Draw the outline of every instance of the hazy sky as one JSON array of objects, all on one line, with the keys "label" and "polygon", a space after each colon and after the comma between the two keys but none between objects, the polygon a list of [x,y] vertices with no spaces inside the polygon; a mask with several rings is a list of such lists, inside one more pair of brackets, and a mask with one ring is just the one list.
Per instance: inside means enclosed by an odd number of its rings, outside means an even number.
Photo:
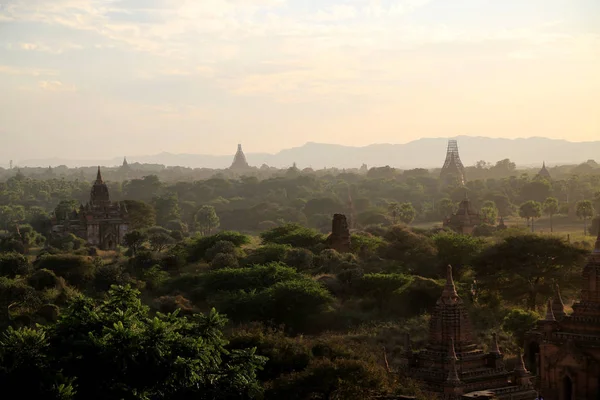
[{"label": "hazy sky", "polygon": [[170,152],[232,154],[240,141],[247,152],[272,152],[311,141],[357,145],[386,142],[402,143],[421,137],[455,136],[461,134],[500,137],[544,136],[579,141],[600,139],[600,0],[103,0],[0,0],[0,162],[38,157],[93,158]]}]

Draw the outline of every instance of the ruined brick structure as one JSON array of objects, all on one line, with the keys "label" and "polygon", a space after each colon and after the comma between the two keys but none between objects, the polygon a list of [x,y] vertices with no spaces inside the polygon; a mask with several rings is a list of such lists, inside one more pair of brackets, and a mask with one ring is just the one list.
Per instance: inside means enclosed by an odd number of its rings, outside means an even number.
[{"label": "ruined brick structure", "polygon": [[[432,399],[454,400],[476,398],[479,393],[482,398],[491,398],[503,400],[533,400],[536,396],[529,374],[521,361],[512,372],[507,371],[495,336],[489,353],[484,353],[474,341],[474,332],[463,300],[458,296],[453,280],[451,266],[447,270],[446,284],[431,316],[428,343],[424,350],[415,353],[411,348],[410,337],[406,337],[404,354],[400,361],[400,372],[419,382]],[[488,391],[485,397],[483,391]]]},{"label": "ruined brick structure", "polygon": [[528,334],[526,340],[526,358],[529,366],[535,373],[539,389],[545,400],[600,400],[600,235],[599,233],[594,249],[583,270],[580,300],[572,306],[573,311],[571,315],[566,314],[558,286],[555,287],[555,297],[548,303],[545,319],[538,322],[536,329]]},{"label": "ruined brick structure", "polygon": [[327,245],[331,248],[341,253],[346,253],[350,252],[351,248],[351,238],[346,216],[342,214],[334,214],[332,222],[332,231],[330,235],[327,239]]},{"label": "ruined brick structure", "polygon": [[479,213],[474,209],[465,192],[465,197],[460,203],[457,211],[452,215],[444,219],[443,224],[444,227],[448,227],[457,232],[463,234],[468,235],[472,234],[474,228],[482,223],[482,219]]},{"label": "ruined brick structure", "polygon": [[230,169],[233,170],[242,171],[250,169],[250,168],[249,164],[248,164],[244,153],[242,149],[242,145],[238,143],[238,148],[231,166]]},{"label": "ruined brick structure", "polygon": [[52,215],[52,233],[58,235],[71,233],[85,240],[90,244],[104,250],[111,250],[122,244],[124,236],[128,230],[128,213],[125,204],[111,202],[108,188],[101,175],[100,167],[98,167],[97,177],[92,187],[89,202],[84,205],[80,205],[79,210],[74,210],[63,215]]}]

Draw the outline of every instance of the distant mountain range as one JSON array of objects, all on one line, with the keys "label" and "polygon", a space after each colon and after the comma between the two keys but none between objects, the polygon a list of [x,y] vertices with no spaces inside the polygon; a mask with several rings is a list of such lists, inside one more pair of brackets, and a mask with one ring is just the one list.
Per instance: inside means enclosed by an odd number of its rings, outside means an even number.
[{"label": "distant mountain range", "polygon": [[[263,164],[280,168],[289,167],[295,162],[299,168],[311,167],[317,170],[324,167],[357,168],[364,163],[370,167],[387,165],[401,169],[416,168],[432,168],[441,167],[444,162],[448,138],[424,138],[404,144],[375,144],[363,147],[353,147],[341,145],[309,142],[302,146],[283,150],[275,154],[259,153],[247,153],[246,157],[250,165],[259,167]],[[575,142],[537,137],[517,139],[508,139],[466,136],[457,136],[461,160],[465,166],[474,165],[477,161],[482,160],[494,163],[499,160],[509,158],[519,166],[540,166],[544,160],[549,165],[564,164],[578,164],[594,158],[600,158],[600,141],[588,142]],[[127,156],[129,163],[158,164],[169,166],[218,169],[230,167],[234,155],[228,156],[160,153],[155,155],[135,156]],[[123,159],[120,157],[109,160],[71,160],[57,158],[19,161],[16,165],[23,167],[42,167],[63,165],[74,167],[97,165],[110,166],[121,165]]]}]

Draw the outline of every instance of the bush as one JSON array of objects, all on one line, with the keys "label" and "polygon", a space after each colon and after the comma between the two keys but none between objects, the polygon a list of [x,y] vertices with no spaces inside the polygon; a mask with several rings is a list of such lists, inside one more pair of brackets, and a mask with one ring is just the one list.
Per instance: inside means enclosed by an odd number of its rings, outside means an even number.
[{"label": "bush", "polygon": [[59,279],[53,271],[46,269],[41,269],[36,271],[30,276],[28,278],[27,282],[30,286],[39,291],[57,287],[59,283]]},{"label": "bush", "polygon": [[125,283],[124,274],[123,268],[117,264],[108,264],[106,265],[102,265],[96,268],[96,271],[94,279],[94,286],[96,290],[101,292],[108,291],[112,285],[119,285]]},{"label": "bush", "polygon": [[323,235],[311,229],[302,226],[298,224],[288,224],[275,228],[260,234],[261,239],[266,243],[289,245],[293,247],[311,248],[324,242],[325,238]]},{"label": "bush", "polygon": [[93,279],[95,271],[95,267],[89,257],[70,255],[47,255],[40,258],[36,263],[36,269],[47,269],[53,271],[56,275],[64,278],[69,283],[77,287],[82,287]]},{"label": "bush", "polygon": [[288,253],[290,249],[290,245],[274,244],[268,244],[263,246],[259,247],[251,252],[247,256],[244,260],[244,265],[250,266],[253,265],[261,265],[273,262],[285,262]]},{"label": "bush", "polygon": [[157,308],[159,312],[166,314],[168,313],[172,313],[178,310],[181,315],[190,315],[194,313],[193,306],[190,301],[181,295],[175,296],[162,296],[154,300],[153,304]]},{"label": "bush", "polygon": [[290,266],[295,268],[300,271],[305,271],[313,268],[314,254],[310,250],[301,248],[291,248],[287,253],[285,259],[285,263]]},{"label": "bush", "polygon": [[156,290],[160,288],[169,278],[169,274],[161,269],[160,265],[155,265],[150,268],[143,273],[143,278],[146,283],[146,287],[151,290]]},{"label": "bush", "polygon": [[25,256],[19,253],[12,252],[8,253],[0,254],[0,276],[4,276],[6,277],[13,278],[19,275],[26,275],[32,270],[31,266],[29,262]]},{"label": "bush", "polygon": [[218,269],[231,268],[238,268],[239,264],[238,260],[234,254],[226,253],[217,253],[214,257],[210,263],[210,267],[214,270]]},{"label": "bush", "polygon": [[204,258],[206,251],[220,241],[227,241],[232,243],[237,247],[250,243],[250,237],[237,232],[224,231],[211,236],[202,237],[191,240],[187,243],[188,251],[188,261],[193,262],[197,262]]},{"label": "bush", "polygon": [[278,263],[272,263],[264,266],[257,266],[250,268],[242,268],[234,269],[228,268],[209,272],[204,275],[202,279],[202,286],[207,293],[216,293],[222,291],[237,291],[244,290],[248,291],[265,289],[277,283],[302,278],[301,274],[297,273],[294,269]]},{"label": "bush", "polygon": [[235,255],[236,250],[236,246],[232,242],[226,241],[220,241],[216,243],[205,252],[204,259],[210,263],[217,254],[231,254]]}]

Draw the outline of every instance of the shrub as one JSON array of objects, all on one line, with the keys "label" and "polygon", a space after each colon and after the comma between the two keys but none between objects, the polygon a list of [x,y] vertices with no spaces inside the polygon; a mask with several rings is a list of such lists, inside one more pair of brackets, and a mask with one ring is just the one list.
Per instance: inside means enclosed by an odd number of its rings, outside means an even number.
[{"label": "shrub", "polygon": [[175,296],[162,296],[154,300],[153,304],[157,308],[159,312],[164,313],[172,313],[179,310],[182,315],[190,315],[194,313],[193,306],[190,301],[181,295]]},{"label": "shrub", "polygon": [[301,248],[291,248],[287,253],[285,259],[285,263],[290,266],[295,268],[300,271],[305,271],[313,268],[314,264],[314,254],[310,250]]},{"label": "shrub", "polygon": [[261,265],[273,262],[285,262],[288,253],[290,249],[290,245],[274,244],[268,244],[263,246],[259,247],[251,252],[247,256],[244,260],[244,265],[250,266],[251,265]]},{"label": "shrub", "polygon": [[93,279],[95,271],[95,267],[89,257],[70,255],[47,255],[40,258],[36,263],[37,269],[47,269],[53,271],[57,276],[61,276],[69,283],[78,287],[82,287],[87,283]]},{"label": "shrub", "polygon": [[146,283],[146,287],[151,290],[156,290],[160,288],[169,278],[169,274],[161,269],[160,265],[155,265],[150,268],[143,273],[143,278]]},{"label": "shrub", "polygon": [[124,273],[123,269],[120,265],[116,264],[108,264],[106,265],[102,265],[96,268],[96,271],[94,279],[94,286],[96,290],[101,292],[108,291],[112,285],[117,285],[125,283],[124,280]]},{"label": "shrub", "polygon": [[0,276],[4,276],[6,277],[13,278],[19,275],[27,275],[31,270],[31,266],[29,262],[25,256],[19,253],[12,252],[8,253],[0,254]]},{"label": "shrub", "polygon": [[277,283],[302,278],[301,274],[297,273],[294,269],[278,263],[273,263],[263,266],[257,266],[250,268],[243,268],[233,269],[229,268],[207,272],[202,278],[202,286],[207,293],[216,293],[220,291],[261,290],[269,287]]},{"label": "shrub", "polygon": [[311,248],[319,244],[322,244],[325,238],[323,235],[309,228],[304,227],[298,224],[287,224],[267,231],[260,234],[261,239],[266,243],[282,244],[296,247]]},{"label": "shrub", "polygon": [[205,252],[204,259],[210,263],[217,254],[235,254],[236,250],[236,246],[232,242],[226,241],[218,241],[211,247]]},{"label": "shrub", "polygon": [[57,287],[59,283],[59,279],[53,271],[46,269],[40,269],[35,271],[32,275],[28,277],[27,282],[30,286],[39,291]]},{"label": "shrub", "polygon": [[234,254],[228,253],[217,253],[214,257],[210,263],[210,267],[214,270],[218,269],[231,268],[235,268],[239,267],[239,263],[237,259]]},{"label": "shrub", "polygon": [[188,261],[193,262],[197,262],[204,258],[206,251],[220,241],[227,241],[232,243],[237,247],[250,243],[250,237],[237,232],[224,231],[211,236],[202,237],[191,240],[187,243],[188,251]]}]

